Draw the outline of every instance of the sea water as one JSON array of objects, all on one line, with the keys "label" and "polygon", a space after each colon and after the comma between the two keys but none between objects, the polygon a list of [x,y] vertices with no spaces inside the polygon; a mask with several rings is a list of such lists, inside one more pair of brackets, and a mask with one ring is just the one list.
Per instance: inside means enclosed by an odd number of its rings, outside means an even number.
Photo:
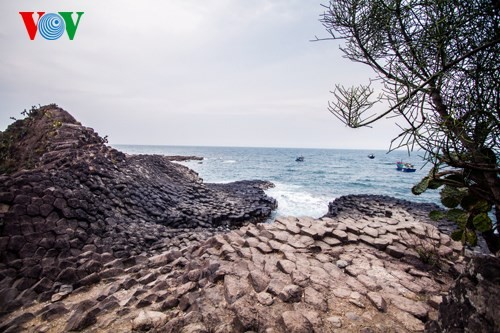
[{"label": "sea water", "polygon": [[[416,153],[409,155],[407,151],[396,151],[389,153],[385,151],[362,150],[321,149],[272,148],[206,147],[120,145],[114,146],[121,151],[131,154],[191,155],[204,157],[203,161],[189,161],[180,163],[194,170],[205,182],[216,183],[225,183],[234,181],[259,179],[273,182],[275,187],[265,192],[278,201],[277,216],[284,215],[320,217],[327,213],[329,203],[339,196],[351,194],[370,194],[387,195],[416,202],[439,203],[438,191],[430,190],[418,196],[411,194],[411,187],[426,176],[431,167]],[[396,160],[412,163],[417,170],[413,173],[396,171]],[[298,156],[304,156],[304,162],[295,161]],[[369,159],[368,154],[375,154],[375,159]]]}]

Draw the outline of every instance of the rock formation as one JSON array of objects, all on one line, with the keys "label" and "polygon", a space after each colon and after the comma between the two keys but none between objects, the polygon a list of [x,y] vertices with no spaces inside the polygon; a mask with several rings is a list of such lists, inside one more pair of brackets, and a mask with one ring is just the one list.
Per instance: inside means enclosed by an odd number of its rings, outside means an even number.
[{"label": "rock formation", "polygon": [[[61,284],[79,286],[95,282],[100,279],[96,274],[103,269],[106,263],[120,258],[124,259],[139,255],[149,256],[167,249],[179,250],[196,240],[203,240],[212,235],[217,228],[234,228],[249,222],[264,221],[276,206],[276,201],[266,196],[262,189],[273,185],[263,181],[249,181],[223,185],[203,183],[196,173],[161,156],[149,155],[128,156],[110,147],[90,128],[82,126],[66,111],[52,105],[32,110],[26,119],[17,121],[0,135],[0,167],[5,173],[0,176],[0,313],[4,313],[33,301],[50,299],[59,289]],[[111,266],[109,272],[120,270]]]},{"label": "rock formation", "polygon": [[437,321],[429,322],[427,326],[429,332],[435,333],[460,332],[482,333],[493,332],[500,332],[500,310],[499,306],[500,298],[500,258],[491,256],[475,256],[468,264],[463,274],[459,276],[455,283],[440,305],[439,310],[439,317]]},{"label": "rock formation", "polygon": [[[355,210],[343,217],[316,219],[287,217],[268,223],[244,226],[239,229],[218,234],[202,242],[196,241],[181,251],[170,250],[151,257],[140,255],[122,259],[104,258],[91,251],[79,254],[78,261],[101,262],[103,268],[96,269],[92,281],[84,284],[60,284],[51,299],[11,313],[0,330],[26,330],[36,332],[65,332],[69,331],[110,332],[148,331],[155,332],[419,332],[424,330],[425,323],[438,318],[438,307],[453,278],[447,272],[461,267],[456,262],[463,248],[432,225],[419,223],[404,205],[384,204],[379,199],[379,206],[391,216],[358,215]],[[437,261],[422,263],[422,251],[435,252]],[[352,206],[364,203],[352,196],[349,200]]]},{"label": "rock formation", "polygon": [[[213,332],[305,332],[422,332],[426,326],[429,332],[491,332],[499,330],[498,310],[499,264],[489,265],[491,258],[477,258],[466,264],[461,243],[452,241],[448,235],[451,226],[445,223],[435,224],[427,218],[431,206],[380,196],[344,196],[330,203],[328,215],[320,219],[280,217],[271,223],[263,223],[277,203],[262,191],[273,184],[263,181],[244,181],[227,184],[204,184],[197,174],[187,168],[169,161],[180,158],[149,155],[128,156],[110,147],[91,129],[83,126],[64,110],[53,105],[31,110],[25,120],[16,122],[0,135],[0,223],[0,332],[7,332]],[[460,277],[449,294],[448,290],[456,277]]]}]

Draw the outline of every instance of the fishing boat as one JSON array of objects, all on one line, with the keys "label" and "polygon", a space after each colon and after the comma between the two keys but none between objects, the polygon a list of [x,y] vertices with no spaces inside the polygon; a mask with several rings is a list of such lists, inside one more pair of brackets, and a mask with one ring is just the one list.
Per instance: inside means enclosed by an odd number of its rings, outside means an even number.
[{"label": "fishing boat", "polygon": [[304,157],[302,156],[298,156],[300,157],[297,157],[295,161],[299,162],[303,162],[304,161]]},{"label": "fishing boat", "polygon": [[396,162],[396,168],[398,171],[407,172],[415,172],[416,170],[417,169],[413,167],[415,166],[409,163],[405,163],[401,161],[397,161],[399,162]]},{"label": "fishing boat", "polygon": [[369,153],[368,158],[373,159],[375,158],[375,155],[374,154],[370,154]]}]

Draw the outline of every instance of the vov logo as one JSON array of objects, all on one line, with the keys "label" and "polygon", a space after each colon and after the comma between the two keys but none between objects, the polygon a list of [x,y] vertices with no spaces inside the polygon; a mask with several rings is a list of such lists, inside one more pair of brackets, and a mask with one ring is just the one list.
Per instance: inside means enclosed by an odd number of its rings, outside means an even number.
[{"label": "vov logo", "polygon": [[72,16],[73,12],[63,12],[53,13],[37,12],[38,16],[36,24],[33,15],[34,17],[34,12],[19,12],[22,18],[30,39],[34,40],[38,31],[41,36],[47,40],[55,40],[60,38],[64,33],[65,30],[70,40],[73,40],[79,25],[81,17],[85,12],[76,12],[77,16],[76,22],[74,21]]}]

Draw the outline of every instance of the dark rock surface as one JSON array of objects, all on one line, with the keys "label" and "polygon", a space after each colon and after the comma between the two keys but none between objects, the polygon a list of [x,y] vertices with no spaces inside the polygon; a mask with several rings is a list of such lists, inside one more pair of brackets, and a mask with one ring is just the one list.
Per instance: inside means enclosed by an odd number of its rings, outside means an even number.
[{"label": "dark rock surface", "polygon": [[175,155],[171,156],[165,156],[164,158],[168,160],[169,161],[192,161],[194,160],[201,161],[205,158],[197,156],[186,156]]},{"label": "dark rock surface", "polygon": [[430,322],[427,326],[427,332],[472,332],[476,333],[500,332],[500,258],[491,256],[475,256],[468,264],[463,274],[456,280],[454,285],[439,306],[439,317],[437,321]]},{"label": "dark rock surface", "polygon": [[347,195],[339,198],[329,203],[328,212],[325,216],[330,217],[342,216],[347,214],[353,218],[359,216],[382,217],[392,217],[393,207],[403,207],[409,212],[411,212],[413,219],[417,218],[424,222],[436,225],[442,231],[447,233],[454,228],[452,222],[444,221],[439,225],[428,217],[430,211],[442,209],[438,205],[429,203],[417,203],[382,195]]},{"label": "dark rock surface", "polygon": [[[248,181],[222,185],[204,184],[195,172],[181,165],[169,162],[169,158],[157,155],[138,155],[128,156],[106,145],[106,140],[100,137],[90,128],[82,126],[70,114],[53,105],[34,110],[26,119],[17,121],[0,135],[2,141],[0,165],[5,172],[0,177],[0,313],[5,313],[34,300],[45,300],[58,295],[64,297],[59,290],[61,285],[70,285],[76,289],[122,273],[124,269],[137,264],[137,258],[144,258],[166,250],[179,250],[209,237],[221,229],[241,227],[244,223],[264,221],[277,205],[275,200],[266,196],[262,189],[273,184],[260,181]],[[92,315],[79,319],[75,327],[92,321]],[[120,258],[122,267],[112,264]]]},{"label": "dark rock surface", "polygon": [[[48,300],[13,312],[5,318],[6,325],[0,328],[32,332],[65,332],[71,329],[86,332],[122,332],[139,331],[162,332],[274,332],[278,333],[299,332],[422,332],[427,322],[438,318],[437,308],[454,277],[440,268],[449,265],[459,265],[462,247],[432,225],[419,223],[404,206],[390,207],[391,217],[363,216],[356,220],[348,216],[323,219],[279,217],[272,223],[250,224],[235,230],[222,232],[201,242],[194,241],[181,251],[168,250],[151,257],[138,255],[109,262],[104,266],[117,271],[112,274],[101,276],[100,282],[76,289],[59,299]],[[418,264],[419,257],[414,248],[423,244],[433,245],[430,249],[443,249],[442,266],[434,267]],[[401,253],[396,256],[387,249],[391,246],[398,247]],[[59,294],[69,292],[69,286],[59,285]],[[429,239],[421,239],[422,232],[433,236]],[[22,313],[36,314],[35,318]]]},{"label": "dark rock surface", "polygon": [[[362,216],[379,217],[391,217],[393,207],[404,207],[411,215],[410,220],[422,222],[428,224],[434,225],[442,233],[449,235],[457,228],[456,223],[446,219],[435,221],[429,218],[429,213],[435,210],[440,211],[444,208],[432,203],[417,203],[383,195],[347,195],[339,198],[329,203],[328,212],[324,217],[340,217],[348,215],[352,218],[361,218]],[[490,254],[487,244],[481,234],[477,234],[478,242],[477,246],[472,249],[476,254]]]}]

